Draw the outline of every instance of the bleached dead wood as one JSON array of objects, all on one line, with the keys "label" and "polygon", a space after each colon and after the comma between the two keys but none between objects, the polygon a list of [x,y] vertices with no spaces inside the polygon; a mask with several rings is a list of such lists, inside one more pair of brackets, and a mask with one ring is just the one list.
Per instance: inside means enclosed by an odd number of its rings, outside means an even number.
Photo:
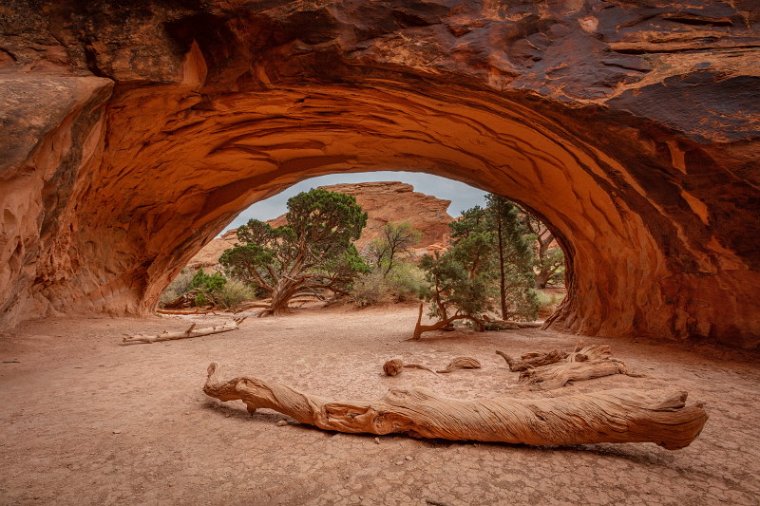
[{"label": "bleached dead wood", "polygon": [[568,445],[594,443],[652,442],[671,450],[686,447],[698,436],[708,417],[701,404],[686,405],[687,392],[673,390],[654,390],[644,391],[620,389],[551,398],[522,399],[502,398],[462,400],[444,398],[422,389],[400,390],[392,389],[382,400],[370,402],[332,402],[320,397],[303,394],[287,386],[251,377],[237,377],[224,382],[216,379],[217,364],[211,363],[203,391],[211,397],[224,401],[242,400],[251,414],[260,408],[268,408],[289,416],[302,423],[333,431],[382,435],[400,432],[413,437],[469,441],[498,442],[535,445]]},{"label": "bleached dead wood", "polygon": [[549,352],[533,352],[522,355],[519,361],[500,351],[495,352],[504,358],[512,372],[521,372],[519,382],[546,389],[559,388],[571,382],[587,380],[617,374],[623,374],[636,377],[640,376],[630,371],[622,361],[612,358],[611,350],[608,345],[595,345],[583,346],[580,342],[572,352],[562,352],[558,350],[553,350]]},{"label": "bleached dead wood", "polygon": [[524,371],[528,369],[559,362],[567,358],[568,353],[557,350],[553,350],[545,353],[539,352],[533,352],[522,355],[519,361],[514,359],[505,353],[497,350],[496,353],[504,358],[511,372],[517,372]]},{"label": "bleached dead wood", "polygon": [[168,309],[160,308],[155,310],[156,314],[173,315],[190,315],[209,314],[207,313],[215,314],[215,310],[207,308],[187,309],[186,310],[180,309]]},{"label": "bleached dead wood", "polygon": [[220,325],[216,325],[208,327],[196,328],[197,323],[193,323],[186,331],[178,331],[172,332],[166,331],[160,334],[152,335],[141,335],[127,336],[123,338],[122,344],[133,344],[144,343],[151,344],[156,342],[185,339],[236,330],[241,322],[247,318],[243,317],[227,321]]},{"label": "bleached dead wood", "polygon": [[562,362],[550,365],[526,370],[520,373],[519,381],[538,388],[547,389],[561,388],[569,383],[593,379],[618,374],[630,375],[624,363],[617,360],[611,359],[609,360],[598,360],[582,362]]},{"label": "bleached dead wood", "polygon": [[438,370],[435,372],[439,373],[449,373],[456,370],[463,369],[481,369],[481,364],[477,359],[470,357],[463,356],[454,358],[444,369]]},{"label": "bleached dead wood", "polygon": [[434,374],[437,372],[430,368],[420,364],[412,363],[405,363],[400,359],[397,358],[386,361],[383,366],[383,370],[386,376],[398,376],[402,372],[404,368],[417,369],[428,371]]}]

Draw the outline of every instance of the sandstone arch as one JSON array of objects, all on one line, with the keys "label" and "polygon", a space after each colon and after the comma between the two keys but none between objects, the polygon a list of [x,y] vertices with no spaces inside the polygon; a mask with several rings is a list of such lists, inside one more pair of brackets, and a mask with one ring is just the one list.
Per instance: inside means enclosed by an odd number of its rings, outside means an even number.
[{"label": "sandstone arch", "polygon": [[755,348],[760,339],[757,299],[760,276],[760,171],[758,167],[758,17],[750,2],[687,4],[651,1],[646,8],[625,2],[371,2],[194,2],[149,1],[117,7],[107,2],[60,2],[39,11],[24,1],[10,1],[0,37],[0,102],[6,110],[1,141],[0,308],[5,325],[42,312],[101,311],[119,314],[150,311],[171,274],[243,208],[303,178],[331,172],[404,168],[452,177],[518,200],[542,215],[559,236],[570,260],[570,296],[550,322],[553,327],[586,334],[708,338]]}]

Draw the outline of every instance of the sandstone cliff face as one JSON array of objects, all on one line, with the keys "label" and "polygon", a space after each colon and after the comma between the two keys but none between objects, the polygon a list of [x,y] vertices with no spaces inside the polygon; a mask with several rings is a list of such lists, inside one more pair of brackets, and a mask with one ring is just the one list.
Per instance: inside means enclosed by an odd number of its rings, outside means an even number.
[{"label": "sandstone cliff face", "polygon": [[554,328],[589,334],[709,338],[752,348],[760,342],[758,291],[760,278],[760,169],[758,165],[760,129],[759,15],[756,1],[585,0],[532,2],[359,0],[254,2],[242,0],[108,2],[63,0],[50,5],[24,0],[8,0],[0,10],[0,290],[0,311],[5,325],[46,312],[142,313],[151,309],[168,278],[247,205],[304,178],[334,172],[397,168],[430,172],[463,180],[526,204],[550,223],[568,255],[568,299],[549,322]]},{"label": "sandstone cliff face", "polygon": [[[422,234],[419,243],[413,248],[423,254],[430,246],[447,244],[449,240],[449,223],[454,219],[446,212],[451,202],[415,191],[412,185],[399,182],[369,182],[363,183],[329,185],[319,187],[326,190],[354,196],[357,202],[368,215],[367,224],[355,244],[360,253],[375,239],[381,236],[383,227],[388,223],[407,222]],[[188,263],[189,268],[212,267],[218,266],[218,259],[224,251],[236,244],[236,229],[233,229],[205,245]],[[267,222],[276,227],[286,224],[285,214]]]}]

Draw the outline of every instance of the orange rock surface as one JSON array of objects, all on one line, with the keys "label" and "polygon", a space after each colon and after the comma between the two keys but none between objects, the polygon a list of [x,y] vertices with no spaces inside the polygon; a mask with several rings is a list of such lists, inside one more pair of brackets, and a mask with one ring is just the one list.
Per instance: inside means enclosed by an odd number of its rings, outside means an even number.
[{"label": "orange rock surface", "polygon": [[35,7],[25,0],[7,0],[0,11],[0,317],[3,325],[52,313],[142,314],[151,310],[168,279],[243,208],[304,178],[338,172],[398,169],[429,172],[461,180],[521,202],[548,221],[568,256],[568,299],[548,322],[553,328],[592,335],[706,338],[748,348],[760,344],[760,167],[760,65],[760,18],[755,1],[553,1],[545,2],[403,1],[250,2],[241,0],[109,2],[64,0]]},{"label": "orange rock surface", "polygon": [[[453,219],[447,212],[450,201],[441,199],[415,191],[412,185],[399,182],[370,182],[368,183],[340,184],[319,187],[326,190],[355,196],[357,202],[368,215],[367,224],[355,245],[362,252],[373,240],[381,236],[383,227],[388,223],[407,222],[422,234],[419,243],[413,248],[423,253],[432,245],[449,243],[449,224]],[[189,268],[212,267],[218,265],[218,259],[225,250],[237,244],[236,237],[236,229],[232,229],[208,243],[187,263]],[[274,226],[281,226],[286,223],[285,214],[267,222]]]}]

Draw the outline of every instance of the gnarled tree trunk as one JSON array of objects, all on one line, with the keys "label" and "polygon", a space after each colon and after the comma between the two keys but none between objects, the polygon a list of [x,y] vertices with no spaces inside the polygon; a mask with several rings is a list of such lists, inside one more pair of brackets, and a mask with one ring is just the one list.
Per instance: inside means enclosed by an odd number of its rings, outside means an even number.
[{"label": "gnarled tree trunk", "polygon": [[529,399],[498,398],[469,400],[446,399],[422,389],[392,390],[382,400],[371,402],[332,402],[320,397],[303,394],[287,386],[268,382],[252,377],[237,377],[221,383],[215,376],[217,365],[211,363],[203,392],[222,401],[242,400],[252,414],[257,408],[269,408],[289,416],[302,423],[333,431],[382,435],[400,433],[422,438],[538,445],[565,445],[610,442],[653,442],[667,449],[674,450],[688,446],[700,433],[708,417],[701,404],[686,405],[687,392],[673,390],[642,391],[621,389],[551,398]]},{"label": "gnarled tree trunk", "polygon": [[418,317],[412,337],[406,340],[420,340],[422,333],[432,331],[444,329],[450,326],[454,321],[466,319],[472,321],[481,332],[483,329],[483,324],[475,318],[469,315],[456,314],[453,316],[445,317],[430,325],[425,325],[421,324],[424,304],[420,303]]}]

